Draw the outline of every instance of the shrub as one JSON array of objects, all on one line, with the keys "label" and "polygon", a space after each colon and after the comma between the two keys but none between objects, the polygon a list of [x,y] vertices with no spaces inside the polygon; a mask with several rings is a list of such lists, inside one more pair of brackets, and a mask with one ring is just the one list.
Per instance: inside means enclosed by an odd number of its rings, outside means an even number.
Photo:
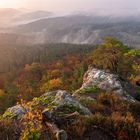
[{"label": "shrub", "polygon": [[53,90],[57,90],[62,88],[62,82],[60,78],[56,78],[58,79],[53,79],[44,84],[41,88],[41,89],[43,92],[47,92]]},{"label": "shrub", "polygon": [[129,111],[133,113],[132,114],[136,117],[134,118],[139,119],[140,117],[140,103],[131,103],[129,106]]},{"label": "shrub", "polygon": [[120,111],[125,113],[128,108],[128,103],[124,101],[123,101],[118,97],[120,96],[118,96],[113,93],[104,93],[106,94],[102,93],[104,94],[100,94],[97,99],[97,103],[100,104],[104,105],[105,106],[103,107],[107,109],[110,110],[110,112],[116,111]]},{"label": "shrub", "polygon": [[109,106],[116,106],[114,105],[120,103],[120,101],[119,96],[118,98],[115,94],[111,93],[113,94],[109,93],[106,93],[104,94],[105,93],[99,95],[97,101],[98,99],[98,102],[104,105]]},{"label": "shrub", "polygon": [[138,87],[137,90],[136,96],[136,100],[140,101],[140,87]]},{"label": "shrub", "polygon": [[3,140],[8,140],[6,139],[11,140],[18,140],[18,136],[19,138],[18,133],[20,130],[18,127],[18,125],[11,120],[9,119],[2,119],[1,117],[0,122],[0,139]]},{"label": "shrub", "polygon": [[40,114],[41,114],[39,111],[35,110],[31,112],[29,112],[25,115],[24,116],[21,121],[22,129],[21,135],[20,136],[20,140],[39,140],[41,136],[41,128],[42,130],[41,120],[42,118]]},{"label": "shrub", "polygon": [[[134,118],[130,112],[127,112],[126,115],[122,115],[122,114],[118,112],[114,112],[110,117],[106,117],[98,113],[94,114],[96,115],[88,116],[82,116],[76,120],[69,126],[67,130],[69,135],[73,136],[75,139],[75,137],[80,139],[83,140],[86,136],[87,133],[92,133],[90,134],[94,133],[91,131],[93,127],[101,129],[104,133],[109,134],[110,134],[110,136],[116,137],[117,140],[131,140],[135,139],[138,140],[140,137],[140,128],[139,123],[136,122]],[[92,135],[93,137],[91,138],[94,138],[94,135]]]}]

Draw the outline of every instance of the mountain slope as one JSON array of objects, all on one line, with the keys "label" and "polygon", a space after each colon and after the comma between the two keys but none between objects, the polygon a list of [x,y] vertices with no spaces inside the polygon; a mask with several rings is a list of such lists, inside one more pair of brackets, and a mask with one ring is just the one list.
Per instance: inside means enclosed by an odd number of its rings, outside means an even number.
[{"label": "mountain slope", "polygon": [[3,28],[10,27],[14,25],[20,24],[32,22],[36,20],[42,19],[43,18],[47,18],[52,15],[52,13],[47,11],[40,10],[36,11],[32,11],[25,9],[24,10],[20,9],[4,8],[0,8],[0,21],[1,19],[0,27]]},{"label": "mountain slope", "polygon": [[73,16],[68,16],[60,17],[45,19],[40,20],[19,26],[13,29],[13,32],[23,34],[30,34],[36,36],[42,36],[42,42],[47,42],[45,43],[51,42],[55,42],[55,43],[59,42],[68,43],[75,43],[79,44],[88,43],[92,44],[92,43],[96,44],[100,42],[101,42],[102,38],[108,36],[112,36],[118,39],[119,39],[130,46],[139,48],[140,44],[140,37],[139,35],[140,31],[140,27],[139,20],[136,18],[132,21],[133,18],[129,17],[121,18],[113,17],[89,16],[79,15],[75,15]]}]

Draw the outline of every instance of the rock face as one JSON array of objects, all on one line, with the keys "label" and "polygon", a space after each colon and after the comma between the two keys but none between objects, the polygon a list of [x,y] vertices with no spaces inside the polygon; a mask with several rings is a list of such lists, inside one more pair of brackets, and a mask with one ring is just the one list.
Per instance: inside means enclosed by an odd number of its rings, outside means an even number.
[{"label": "rock face", "polygon": [[105,90],[106,91],[115,93],[119,95],[125,99],[127,100],[136,101],[134,100],[135,96],[135,89],[130,83],[125,80],[124,80],[117,75],[113,74],[110,73],[103,70],[101,70],[91,67],[90,66],[88,70],[85,74],[83,80],[83,84],[81,88],[79,88],[81,89],[79,90],[84,89],[88,87],[96,87],[102,90]]}]

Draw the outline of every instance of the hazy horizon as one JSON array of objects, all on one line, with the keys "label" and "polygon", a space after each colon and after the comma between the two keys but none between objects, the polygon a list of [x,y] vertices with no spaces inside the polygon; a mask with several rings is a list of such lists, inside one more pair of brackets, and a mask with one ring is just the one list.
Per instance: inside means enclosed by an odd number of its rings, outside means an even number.
[{"label": "hazy horizon", "polygon": [[0,8],[15,8],[17,9],[22,8],[34,10],[43,10],[55,12],[68,12],[79,11],[96,13],[101,14],[107,15],[108,14],[120,14],[118,15],[130,14],[139,13],[140,11],[140,1],[136,0],[112,0],[72,0],[33,0],[10,0],[12,1],[6,0],[0,0]]}]

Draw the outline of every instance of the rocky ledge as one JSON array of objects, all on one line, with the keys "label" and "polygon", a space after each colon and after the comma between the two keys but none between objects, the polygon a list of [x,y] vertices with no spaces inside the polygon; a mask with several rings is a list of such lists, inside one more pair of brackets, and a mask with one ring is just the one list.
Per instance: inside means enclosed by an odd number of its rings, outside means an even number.
[{"label": "rocky ledge", "polygon": [[122,97],[120,98],[133,102],[135,102],[136,92],[136,91],[133,85],[132,85],[126,80],[115,74],[109,73],[111,72],[107,72],[104,70],[100,70],[96,68],[92,67],[89,67],[88,71],[85,74],[83,79],[83,83],[81,88],[74,93],[74,95],[78,95],[76,94],[87,89],[96,89],[104,91],[110,93],[114,93],[120,96]]}]

